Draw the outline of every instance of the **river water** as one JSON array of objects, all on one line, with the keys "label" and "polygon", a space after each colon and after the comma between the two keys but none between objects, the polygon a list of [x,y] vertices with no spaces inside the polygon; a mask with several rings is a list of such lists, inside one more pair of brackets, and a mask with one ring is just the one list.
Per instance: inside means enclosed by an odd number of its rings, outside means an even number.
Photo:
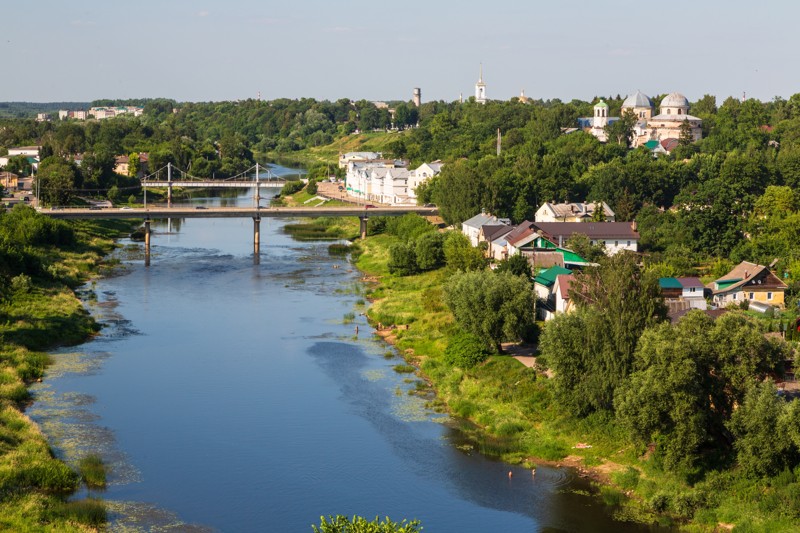
[{"label": "river water", "polygon": [[[99,453],[110,465],[109,488],[100,495],[111,503],[111,530],[310,532],[321,516],[337,514],[421,519],[425,532],[651,531],[644,526],[616,521],[573,470],[540,466],[534,477],[525,469],[490,460],[456,444],[462,441],[443,415],[426,411],[423,400],[407,393],[414,388],[414,378],[392,369],[403,361],[387,346],[375,339],[359,311],[363,284],[346,259],[329,257],[326,243],[296,242],[281,231],[287,221],[263,218],[261,263],[253,264],[251,219],[188,219],[178,223],[154,222],[151,267],[144,267],[141,245],[123,241],[120,272],[86,287],[87,306],[105,326],[100,336],[80,346],[57,351],[45,381],[34,388],[37,400],[27,413],[40,424],[59,455],[71,463],[87,452]],[[240,205],[251,205],[253,197],[242,192]],[[220,204],[220,198],[203,198],[204,204]],[[356,310],[354,322],[345,318]]]}]

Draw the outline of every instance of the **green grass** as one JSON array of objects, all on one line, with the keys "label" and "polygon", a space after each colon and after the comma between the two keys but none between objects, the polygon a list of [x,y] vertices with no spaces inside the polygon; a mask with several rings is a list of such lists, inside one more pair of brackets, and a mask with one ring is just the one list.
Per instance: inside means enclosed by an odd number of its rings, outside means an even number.
[{"label": "green grass", "polygon": [[91,489],[105,489],[107,480],[106,466],[101,458],[96,454],[90,454],[80,459],[78,468],[81,478],[87,487]]},{"label": "green grass", "polygon": [[282,161],[286,164],[297,164],[309,167],[317,163],[338,164],[338,155],[342,153],[364,151],[388,152],[389,145],[395,140],[406,134],[405,132],[371,132],[354,135],[348,135],[338,138],[328,145],[307,148],[299,151],[288,153],[270,153],[266,155],[271,158]]}]

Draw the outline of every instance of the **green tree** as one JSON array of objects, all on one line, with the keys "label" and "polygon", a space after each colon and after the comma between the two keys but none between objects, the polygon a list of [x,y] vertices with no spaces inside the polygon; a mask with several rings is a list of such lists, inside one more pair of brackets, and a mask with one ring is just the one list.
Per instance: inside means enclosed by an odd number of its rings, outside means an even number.
[{"label": "green tree", "polygon": [[412,275],[419,272],[414,244],[407,242],[400,242],[392,245],[389,249],[389,254],[388,269],[390,273],[402,276]]},{"label": "green tree", "polygon": [[473,247],[467,237],[461,233],[456,231],[450,231],[445,236],[443,246],[443,251],[447,267],[453,271],[464,271],[481,270],[485,268],[486,264],[486,259],[479,248]]},{"label": "green tree", "polygon": [[[797,448],[787,431],[791,426],[782,422],[788,420],[791,415],[786,407],[786,402],[778,396],[774,383],[768,380],[751,388],[746,395],[743,404],[732,414],[729,426],[736,439],[734,443],[738,464],[747,474],[760,477],[774,475],[797,464]],[[797,413],[797,405],[791,408],[793,413]],[[797,404],[796,400],[792,403]]]},{"label": "green tree", "polygon": [[463,330],[478,336],[495,351],[501,352],[501,341],[518,341],[533,322],[533,298],[529,283],[521,277],[506,273],[495,273],[487,271],[460,272],[452,276],[445,286],[445,302],[453,313],[456,322]]},{"label": "green tree", "polygon": [[636,115],[630,110],[626,110],[618,120],[609,123],[605,126],[604,130],[609,140],[619,145],[627,147],[632,143],[634,127],[636,125],[637,119]]},{"label": "green tree", "polygon": [[434,231],[430,231],[421,235],[416,241],[415,248],[415,252],[418,268],[423,271],[432,270],[439,268],[444,265],[445,258],[443,249],[444,237],[441,233]]},{"label": "green tree", "polygon": [[141,169],[140,157],[138,152],[132,152],[129,154],[128,171],[128,177],[137,177]]},{"label": "green tree", "polygon": [[612,408],[614,391],[628,376],[632,370],[635,350],[642,333],[646,328],[666,319],[666,310],[656,278],[641,271],[636,254],[621,252],[608,258],[600,259],[599,266],[575,274],[569,290],[570,299],[582,311],[576,314],[558,315],[545,329],[539,346],[554,370],[556,389],[562,399],[575,414],[586,414],[592,411]]},{"label": "green tree", "polygon": [[515,254],[499,262],[495,271],[497,273],[507,272],[513,275],[522,277],[532,283],[532,273],[531,266],[526,256],[519,254]]},{"label": "green tree", "polygon": [[485,361],[489,355],[485,342],[479,337],[471,333],[459,332],[451,337],[444,352],[444,359],[448,364],[465,369],[469,369]]},{"label": "green tree", "polygon": [[591,262],[596,262],[606,256],[604,246],[601,244],[593,244],[586,234],[579,233],[575,233],[568,238],[565,244],[567,249],[572,250],[581,257]]},{"label": "green tree", "polygon": [[74,193],[76,173],[75,167],[58,156],[52,156],[41,162],[36,179],[40,193],[40,198],[44,203],[57,206],[66,205]]},{"label": "green tree", "polygon": [[681,124],[679,128],[679,137],[678,141],[680,146],[690,146],[694,141],[691,124],[689,122],[686,118]]},{"label": "green tree", "polygon": [[[734,407],[746,402],[752,388],[768,375],[778,373],[786,353],[781,346],[766,340],[754,320],[740,313],[729,313],[715,321],[700,311],[691,311],[675,325],[663,324],[643,332],[635,355],[634,370],[615,392],[614,404],[618,421],[628,430],[635,441],[642,445],[654,443],[657,455],[665,467],[688,470],[698,465],[709,451],[723,455],[727,452],[729,440],[726,427],[739,410]],[[750,420],[750,414],[745,411],[745,420]]]}]

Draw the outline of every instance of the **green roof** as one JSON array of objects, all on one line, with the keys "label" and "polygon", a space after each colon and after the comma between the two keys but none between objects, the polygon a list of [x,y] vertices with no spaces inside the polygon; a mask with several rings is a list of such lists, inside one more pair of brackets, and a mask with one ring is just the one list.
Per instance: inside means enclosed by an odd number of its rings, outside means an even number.
[{"label": "green roof", "polygon": [[645,143],[644,146],[648,148],[649,150],[653,150],[659,146],[659,141],[657,140],[650,140]]},{"label": "green roof", "polygon": [[608,104],[602,100],[601,100],[593,107],[608,107]]},{"label": "green roof", "polygon": [[535,282],[548,287],[554,284],[555,280],[558,275],[567,275],[572,273],[572,271],[563,267],[556,265],[540,272],[538,276],[535,277]]},{"label": "green roof", "polygon": [[571,251],[559,248],[558,250],[562,252],[564,258],[564,262],[567,263],[585,264],[589,264],[589,262],[577,254]]},{"label": "green roof", "polygon": [[659,284],[662,289],[683,289],[682,285],[676,278],[672,277],[663,277],[659,279]]},{"label": "green roof", "polygon": [[742,281],[742,278],[734,278],[736,279],[722,280],[718,280],[716,283],[718,290],[724,289],[741,281]]}]

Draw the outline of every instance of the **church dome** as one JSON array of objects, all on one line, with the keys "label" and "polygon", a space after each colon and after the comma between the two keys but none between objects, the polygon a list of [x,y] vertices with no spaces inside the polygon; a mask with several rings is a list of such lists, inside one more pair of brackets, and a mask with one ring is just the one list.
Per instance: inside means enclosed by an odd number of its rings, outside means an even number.
[{"label": "church dome", "polygon": [[683,108],[688,110],[689,106],[689,102],[687,98],[683,95],[679,93],[670,93],[662,100],[660,105],[662,109],[665,108]]},{"label": "church dome", "polygon": [[622,108],[632,108],[653,107],[651,99],[641,91],[637,90],[636,92],[630,95],[624,100],[622,104]]},{"label": "church dome", "polygon": [[595,104],[594,108],[607,108],[609,107],[607,103],[602,100],[601,100],[596,104]]}]

